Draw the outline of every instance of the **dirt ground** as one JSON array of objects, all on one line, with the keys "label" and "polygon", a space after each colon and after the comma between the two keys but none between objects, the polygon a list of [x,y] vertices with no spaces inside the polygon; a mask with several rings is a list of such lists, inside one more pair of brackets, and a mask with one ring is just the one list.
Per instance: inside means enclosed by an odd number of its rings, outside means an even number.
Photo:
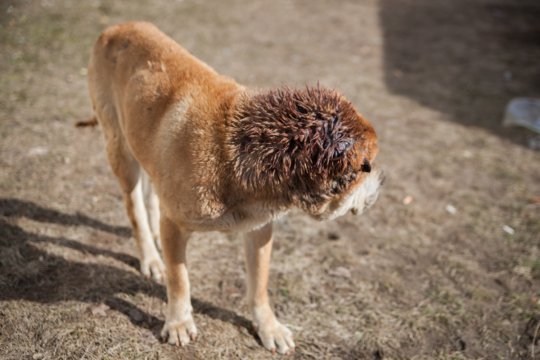
[{"label": "dirt ground", "polygon": [[253,332],[244,298],[245,288],[241,241],[214,233],[196,235],[188,247],[193,300],[200,339],[183,349],[160,343],[159,332],[164,320],[165,287],[142,278],[118,187],[106,162],[100,129],[76,129],[73,124],[92,115],[86,84],[86,65],[92,44],[105,26],[134,18],[151,21],[213,67],[249,86],[321,84],[341,90],[374,125],[380,136],[379,164],[386,170],[387,180],[378,203],[363,217],[348,216],[321,224],[297,212],[278,222],[270,281],[272,301],[279,317],[295,332],[298,359],[540,359],[540,155],[526,146],[533,133],[500,127],[505,103],[514,96],[540,96],[540,4],[535,0],[479,0],[247,1],[148,0],[144,1],[4,0],[0,4],[0,359],[271,359]]}]

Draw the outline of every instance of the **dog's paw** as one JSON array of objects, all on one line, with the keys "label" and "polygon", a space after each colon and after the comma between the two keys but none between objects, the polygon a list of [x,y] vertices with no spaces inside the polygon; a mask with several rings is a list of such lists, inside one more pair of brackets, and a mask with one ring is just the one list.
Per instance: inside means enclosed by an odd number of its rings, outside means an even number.
[{"label": "dog's paw", "polygon": [[195,340],[197,336],[197,330],[193,319],[191,315],[188,318],[182,321],[167,321],[164,326],[161,333],[162,338],[172,345],[181,346],[186,346],[191,340]]},{"label": "dog's paw", "polygon": [[286,354],[294,352],[295,345],[293,339],[292,332],[285,326],[276,320],[275,320],[256,326],[257,333],[265,348],[273,352],[276,351],[281,354]]},{"label": "dog's paw", "polygon": [[158,256],[152,257],[141,260],[141,273],[146,277],[151,278],[155,281],[159,283],[163,283],[165,276],[165,267],[160,257]]}]

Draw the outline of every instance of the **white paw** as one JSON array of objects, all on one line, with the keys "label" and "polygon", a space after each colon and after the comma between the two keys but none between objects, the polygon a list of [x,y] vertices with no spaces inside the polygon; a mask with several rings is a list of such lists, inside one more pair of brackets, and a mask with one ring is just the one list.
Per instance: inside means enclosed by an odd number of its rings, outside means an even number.
[{"label": "white paw", "polygon": [[292,333],[287,327],[283,325],[277,320],[273,320],[265,324],[261,324],[257,329],[258,336],[259,336],[265,348],[273,352],[277,351],[278,353],[282,354],[286,354],[294,352],[295,345],[293,339]]},{"label": "white paw", "polygon": [[197,330],[193,319],[191,315],[183,321],[167,321],[164,326],[161,333],[162,338],[172,345],[180,346],[186,346],[191,340],[195,340],[197,336]]},{"label": "white paw", "polygon": [[158,283],[162,283],[165,278],[165,267],[159,255],[157,255],[154,257],[147,258],[141,260],[141,273],[146,277],[151,278]]}]

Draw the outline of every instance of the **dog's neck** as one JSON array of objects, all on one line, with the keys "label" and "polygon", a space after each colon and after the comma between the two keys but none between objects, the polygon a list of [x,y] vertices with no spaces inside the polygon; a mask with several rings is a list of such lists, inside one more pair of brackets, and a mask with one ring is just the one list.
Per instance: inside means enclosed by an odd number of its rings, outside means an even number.
[{"label": "dog's neck", "polygon": [[[278,174],[274,171],[265,172],[264,159],[260,157],[258,152],[252,156],[245,156],[245,135],[249,134],[251,130],[247,125],[250,117],[260,105],[257,97],[260,93],[250,90],[243,89],[227,100],[227,105],[222,107],[227,108],[227,113],[224,131],[226,135],[224,144],[227,164],[224,168],[226,172],[228,194],[234,194],[235,199],[227,199],[227,202],[244,202],[244,199],[250,199],[250,201],[261,202],[271,210],[288,209],[294,204],[291,197],[286,195],[272,179]],[[258,121],[261,119],[254,119],[251,121]]]}]

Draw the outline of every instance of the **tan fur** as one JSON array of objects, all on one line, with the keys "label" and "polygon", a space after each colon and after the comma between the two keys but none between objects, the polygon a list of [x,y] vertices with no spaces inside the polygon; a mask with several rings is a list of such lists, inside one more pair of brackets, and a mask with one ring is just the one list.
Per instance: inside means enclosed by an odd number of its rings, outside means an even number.
[{"label": "tan fur", "polygon": [[[357,208],[365,209],[375,201],[381,178],[377,168],[369,172],[377,151],[375,132],[367,120],[363,119],[342,96],[334,92],[312,88],[304,92],[285,90],[267,95],[247,90],[231,79],[218,74],[149,23],[126,23],[105,29],[95,44],[89,67],[89,89],[96,115],[106,138],[108,159],[124,193],[127,211],[133,226],[141,258],[141,271],[159,280],[166,273],[168,301],[167,320],[162,333],[171,343],[184,345],[197,334],[191,313],[190,294],[185,255],[185,249],[190,232],[213,230],[244,233],[248,277],[248,299],[260,337],[265,347],[284,353],[294,349],[291,332],[277,321],[269,305],[267,291],[268,268],[272,241],[271,221],[293,208],[300,208],[319,219],[331,218]],[[274,143],[254,142],[255,149],[247,150],[242,144],[245,128],[267,121],[271,126],[277,111],[284,119],[273,133],[286,146],[272,154],[272,167],[263,155],[274,150]],[[303,160],[287,153],[287,131],[297,120],[306,122],[296,139]],[[162,245],[165,264],[161,261],[154,242]],[[266,130],[259,126],[250,133],[253,139]],[[335,111],[334,126],[328,129],[326,123]],[[274,173],[266,182],[265,171]],[[306,108],[296,107],[301,101],[307,104]],[[317,172],[309,170],[312,160]],[[314,129],[304,135],[302,130]]]}]

